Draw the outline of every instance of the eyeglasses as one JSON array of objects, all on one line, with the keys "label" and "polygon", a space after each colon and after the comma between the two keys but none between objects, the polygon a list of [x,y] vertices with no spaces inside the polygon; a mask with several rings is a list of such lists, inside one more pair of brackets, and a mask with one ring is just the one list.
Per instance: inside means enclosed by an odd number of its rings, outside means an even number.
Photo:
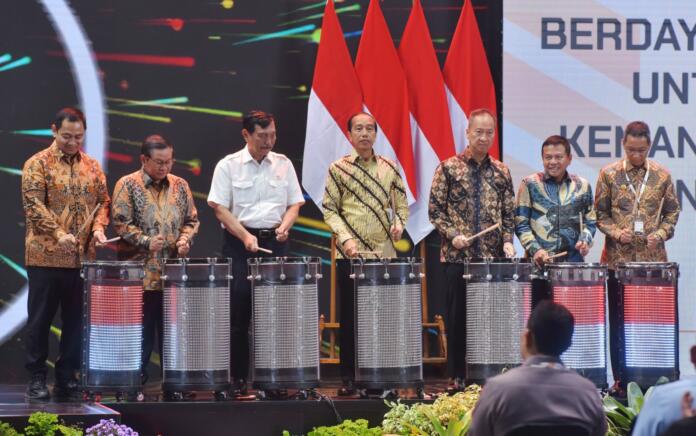
[{"label": "eyeglasses", "polygon": [[167,167],[173,165],[174,161],[176,160],[172,159],[165,161],[158,159],[149,158],[149,160],[159,167]]}]

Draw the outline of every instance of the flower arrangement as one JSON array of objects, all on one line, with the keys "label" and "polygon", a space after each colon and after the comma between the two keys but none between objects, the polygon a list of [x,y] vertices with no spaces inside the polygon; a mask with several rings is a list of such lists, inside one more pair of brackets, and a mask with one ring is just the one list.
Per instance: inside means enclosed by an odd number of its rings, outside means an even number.
[{"label": "flower arrangement", "polygon": [[107,420],[103,419],[98,424],[86,429],[85,436],[138,436],[138,433],[131,428],[125,425],[119,425],[112,419]]}]

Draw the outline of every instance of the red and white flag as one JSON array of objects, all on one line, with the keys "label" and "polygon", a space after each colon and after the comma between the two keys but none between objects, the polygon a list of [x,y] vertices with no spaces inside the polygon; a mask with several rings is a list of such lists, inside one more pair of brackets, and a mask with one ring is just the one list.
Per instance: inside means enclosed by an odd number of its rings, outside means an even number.
[{"label": "red and white flag", "polygon": [[[466,146],[466,138],[465,133],[468,123],[468,114],[478,108],[486,108],[497,114],[495,90],[487,58],[472,5],[470,0],[465,1],[449,50],[444,69],[444,78],[447,90],[449,109],[457,152],[461,152]],[[492,156],[498,158],[499,154],[497,135],[490,152]]]},{"label": "red and white flag", "polygon": [[362,91],[365,110],[374,116],[379,126],[375,149],[377,153],[399,162],[404,179],[410,204],[422,193],[418,193],[413,148],[411,138],[406,78],[382,12],[378,0],[370,0],[356,60],[355,68]]},{"label": "red and white flag", "polygon": [[308,106],[307,124],[302,173],[303,186],[317,206],[321,209],[328,169],[332,162],[351,152],[352,146],[347,137],[346,131],[348,118],[362,109],[362,96],[359,83],[353,66],[335,10],[333,0],[328,0],[325,9],[312,86]]},{"label": "red and white flag", "polygon": [[438,164],[443,160],[455,154],[455,147],[449,115],[443,78],[432,43],[430,34],[420,0],[415,0],[399,46],[398,54],[407,80],[411,129],[416,169],[418,197],[415,203],[410,206],[410,214],[407,230],[415,244],[428,235],[434,229],[428,218],[428,204],[433,175]]}]

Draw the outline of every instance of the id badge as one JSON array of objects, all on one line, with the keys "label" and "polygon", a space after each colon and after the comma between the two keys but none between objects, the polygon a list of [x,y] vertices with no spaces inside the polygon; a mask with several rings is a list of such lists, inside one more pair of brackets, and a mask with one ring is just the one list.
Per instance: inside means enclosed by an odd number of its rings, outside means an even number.
[{"label": "id badge", "polygon": [[642,220],[638,220],[634,221],[634,233],[639,234],[643,234],[644,228],[644,224]]}]

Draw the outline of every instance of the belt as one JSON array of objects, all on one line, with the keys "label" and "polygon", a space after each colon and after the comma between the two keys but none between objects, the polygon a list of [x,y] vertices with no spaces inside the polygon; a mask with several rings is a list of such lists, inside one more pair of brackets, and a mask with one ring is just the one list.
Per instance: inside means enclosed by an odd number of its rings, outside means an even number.
[{"label": "belt", "polygon": [[273,238],[276,236],[275,232],[275,228],[265,229],[258,229],[248,228],[244,228],[250,233],[258,238],[265,239]]}]

